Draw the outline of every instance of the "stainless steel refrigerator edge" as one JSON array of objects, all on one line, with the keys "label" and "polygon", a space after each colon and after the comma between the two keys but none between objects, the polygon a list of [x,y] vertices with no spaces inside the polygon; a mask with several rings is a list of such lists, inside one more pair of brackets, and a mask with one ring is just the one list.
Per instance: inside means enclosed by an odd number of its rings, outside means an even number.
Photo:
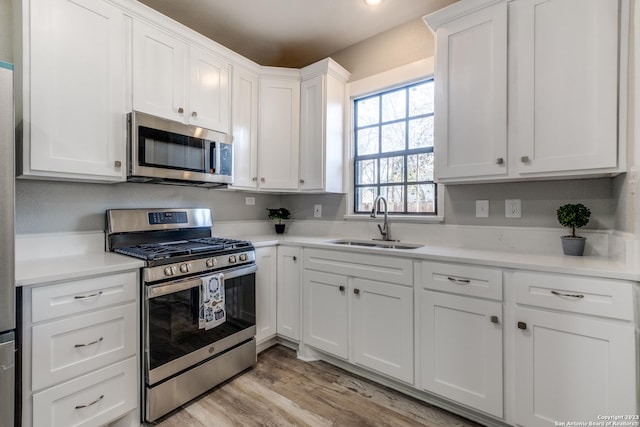
[{"label": "stainless steel refrigerator edge", "polygon": [[14,249],[15,183],[14,162],[14,121],[13,68],[11,64],[0,62],[0,427],[14,427],[15,375],[15,296]]}]

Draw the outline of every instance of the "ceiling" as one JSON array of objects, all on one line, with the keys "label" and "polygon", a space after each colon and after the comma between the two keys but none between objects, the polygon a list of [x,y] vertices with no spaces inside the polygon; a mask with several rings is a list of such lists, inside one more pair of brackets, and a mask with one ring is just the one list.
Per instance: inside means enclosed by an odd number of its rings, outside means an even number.
[{"label": "ceiling", "polygon": [[352,45],[407,22],[417,19],[458,0],[384,0],[378,6],[366,6],[363,0],[151,0],[138,0],[143,3],[261,65],[292,67],[303,67]]}]

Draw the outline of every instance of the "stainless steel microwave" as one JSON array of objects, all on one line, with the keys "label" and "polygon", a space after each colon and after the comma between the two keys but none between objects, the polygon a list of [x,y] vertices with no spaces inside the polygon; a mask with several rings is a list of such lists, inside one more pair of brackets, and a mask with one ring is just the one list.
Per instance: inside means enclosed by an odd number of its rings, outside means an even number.
[{"label": "stainless steel microwave", "polygon": [[232,136],[230,135],[157,117],[135,111],[128,114],[128,173],[127,180],[131,182],[145,182],[190,185],[208,187],[223,187],[233,183],[233,163]]}]

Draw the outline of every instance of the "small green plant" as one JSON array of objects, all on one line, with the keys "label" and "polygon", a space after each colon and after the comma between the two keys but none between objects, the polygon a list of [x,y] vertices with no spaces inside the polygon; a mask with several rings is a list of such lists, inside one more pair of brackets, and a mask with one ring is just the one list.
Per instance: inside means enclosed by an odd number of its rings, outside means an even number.
[{"label": "small green plant", "polygon": [[589,209],[582,204],[567,204],[557,208],[557,217],[560,224],[566,227],[571,227],[572,231],[571,237],[576,237],[576,228],[581,228],[588,224],[591,213]]},{"label": "small green plant", "polygon": [[290,211],[285,208],[283,208],[271,209],[267,208],[268,214],[268,218],[274,220],[279,224],[282,224],[282,220],[285,220],[290,219]]}]

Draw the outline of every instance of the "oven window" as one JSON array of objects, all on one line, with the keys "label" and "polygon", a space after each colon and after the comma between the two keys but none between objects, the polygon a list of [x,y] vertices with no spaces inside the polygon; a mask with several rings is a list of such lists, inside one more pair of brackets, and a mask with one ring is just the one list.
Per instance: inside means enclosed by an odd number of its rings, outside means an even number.
[{"label": "oven window", "polygon": [[154,369],[166,363],[214,343],[222,339],[255,325],[255,273],[234,278],[225,280],[225,299],[226,321],[220,325],[210,330],[199,329],[199,317],[200,287],[196,287],[163,296],[148,299],[148,329],[150,369]]},{"label": "oven window", "polygon": [[141,165],[181,170],[186,170],[198,172],[204,172],[205,164],[205,152],[204,148],[206,141],[202,139],[190,137],[169,132],[140,126],[139,128],[139,157]]}]

